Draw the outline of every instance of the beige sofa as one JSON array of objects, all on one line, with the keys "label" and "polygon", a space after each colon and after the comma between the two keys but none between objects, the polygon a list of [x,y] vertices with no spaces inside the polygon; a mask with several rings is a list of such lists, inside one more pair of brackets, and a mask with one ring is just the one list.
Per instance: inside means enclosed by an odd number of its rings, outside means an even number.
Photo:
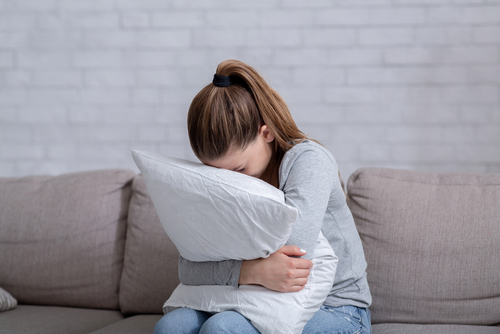
[{"label": "beige sofa", "polygon": [[[152,333],[155,324],[161,317],[162,305],[179,282],[177,272],[177,251],[162,229],[142,177],[129,170],[104,170],[54,176],[36,176],[21,178],[0,178],[0,286],[18,300],[16,309],[0,312],[0,333]],[[368,277],[373,296],[372,317],[374,333],[500,333],[500,236],[500,174],[440,174],[383,169],[360,169],[350,177],[348,184],[349,202],[364,244],[368,265]]]}]

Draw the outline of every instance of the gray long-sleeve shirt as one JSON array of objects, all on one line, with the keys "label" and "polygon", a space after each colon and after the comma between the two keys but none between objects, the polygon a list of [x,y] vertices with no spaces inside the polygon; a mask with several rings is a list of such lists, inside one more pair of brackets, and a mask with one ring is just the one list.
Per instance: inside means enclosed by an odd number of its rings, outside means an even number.
[{"label": "gray long-sleeve shirt", "polygon": [[[308,252],[303,258],[312,258],[315,245],[320,229],[328,240],[339,260],[333,287],[324,304],[335,307],[347,305],[362,307],[368,307],[371,303],[371,297],[366,276],[366,262],[360,238],[351,213],[347,205],[338,174],[338,166],[330,152],[320,145],[311,141],[303,141],[287,151],[280,165],[279,174],[280,189],[284,192],[286,203],[298,209],[298,216],[286,245],[294,245]],[[188,285],[229,285],[237,287],[242,261],[195,262],[179,257],[179,276],[182,283]]]}]

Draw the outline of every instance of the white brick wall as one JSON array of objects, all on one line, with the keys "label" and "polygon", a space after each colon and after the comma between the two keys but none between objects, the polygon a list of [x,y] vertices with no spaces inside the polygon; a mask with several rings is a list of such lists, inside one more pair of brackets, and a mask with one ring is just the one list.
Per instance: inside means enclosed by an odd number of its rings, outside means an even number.
[{"label": "white brick wall", "polygon": [[191,100],[201,87],[210,82],[217,64],[228,58],[240,59],[254,66],[286,99],[299,127],[313,138],[319,139],[336,157],[345,178],[361,165],[440,171],[500,172],[500,2],[493,0],[316,0],[263,0],[245,1],[209,0],[0,0],[0,176],[21,176],[31,174],[56,174],[91,169],[123,167],[136,170],[130,155],[130,148],[157,151],[167,155],[193,159],[186,132],[186,113]]}]

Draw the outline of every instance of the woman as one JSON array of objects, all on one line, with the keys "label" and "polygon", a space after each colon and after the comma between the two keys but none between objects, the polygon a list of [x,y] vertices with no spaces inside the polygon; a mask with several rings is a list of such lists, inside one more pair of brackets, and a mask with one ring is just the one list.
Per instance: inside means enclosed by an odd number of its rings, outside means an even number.
[{"label": "woman", "polygon": [[[192,101],[188,115],[188,127],[190,142],[195,155],[205,164],[246,174],[261,179],[283,191],[286,203],[298,209],[298,217],[286,246],[267,258],[244,261],[192,262],[180,257],[179,262],[179,275],[182,283],[188,285],[226,285],[257,284],[282,293],[300,291],[306,285],[312,262],[307,259],[312,255],[320,230],[328,240],[339,260],[333,286],[322,307],[304,327],[303,333],[371,333],[369,305],[372,301],[366,277],[366,263],[360,238],[346,202],[335,159],[327,150],[316,142],[308,139],[297,127],[282,97],[266,83],[253,68],[239,61],[228,60],[219,64],[212,83],[203,88]],[[154,333],[258,333],[249,320],[236,312],[229,311],[212,314],[183,307],[167,314],[156,325]]]}]

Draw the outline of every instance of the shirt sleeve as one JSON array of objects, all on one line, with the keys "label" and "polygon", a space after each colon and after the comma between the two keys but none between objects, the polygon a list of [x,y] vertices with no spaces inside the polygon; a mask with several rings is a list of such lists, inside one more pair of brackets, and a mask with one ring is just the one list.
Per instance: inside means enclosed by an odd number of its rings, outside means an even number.
[{"label": "shirt sleeve", "polygon": [[284,180],[280,187],[285,195],[285,200],[288,205],[295,207],[298,211],[298,216],[286,245],[293,245],[308,251],[304,258],[310,258],[313,254],[332,193],[342,190],[338,176],[338,167],[333,157],[322,149],[310,144],[305,144],[285,157],[280,168],[280,180]]},{"label": "shirt sleeve", "polygon": [[178,268],[180,281],[185,285],[217,285],[238,287],[240,273],[242,261],[240,260],[213,261],[199,262],[190,261],[179,255]]}]

